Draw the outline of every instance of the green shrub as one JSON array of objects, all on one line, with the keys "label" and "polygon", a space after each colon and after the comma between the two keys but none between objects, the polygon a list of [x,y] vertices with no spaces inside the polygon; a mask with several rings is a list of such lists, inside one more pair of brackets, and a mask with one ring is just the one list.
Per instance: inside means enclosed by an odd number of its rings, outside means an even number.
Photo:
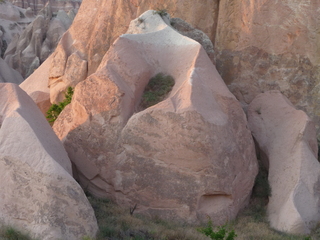
[{"label": "green shrub", "polygon": [[202,228],[199,228],[198,231],[204,234],[209,237],[213,240],[234,240],[234,238],[238,235],[236,235],[234,230],[229,231],[227,230],[225,225],[221,226],[219,226],[217,231],[214,231],[213,229],[212,222],[213,221],[209,220],[207,226]]},{"label": "green shrub", "polygon": [[158,73],[155,77],[151,78],[149,82],[144,91],[140,105],[141,108],[144,109],[154,105],[165,99],[165,98],[172,89],[175,83],[173,78],[169,75],[165,75],[161,73]]},{"label": "green shrub", "polygon": [[58,104],[52,104],[48,111],[47,112],[47,116],[46,116],[49,122],[52,123],[55,121],[63,109],[71,102],[72,98],[74,92],[72,87],[70,87],[67,90],[66,94],[65,92],[65,100],[64,100]]},{"label": "green shrub", "polygon": [[0,239],[9,240],[31,240],[33,239],[29,236],[25,234],[24,234],[17,230],[11,227],[7,227],[2,229],[0,235]]},{"label": "green shrub", "polygon": [[158,14],[162,17],[166,16],[168,14],[166,9],[158,9],[154,11],[153,10],[153,14]]}]

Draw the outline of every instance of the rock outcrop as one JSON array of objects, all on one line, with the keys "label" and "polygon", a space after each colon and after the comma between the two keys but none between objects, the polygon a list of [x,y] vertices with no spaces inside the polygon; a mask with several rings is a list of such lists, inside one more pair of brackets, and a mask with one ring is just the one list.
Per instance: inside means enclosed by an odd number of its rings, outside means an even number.
[{"label": "rock outcrop", "polygon": [[0,55],[2,59],[8,46],[12,41],[16,39],[17,35],[19,35],[27,25],[33,21],[35,17],[30,9],[22,9],[12,5],[10,2],[6,1],[0,4]]},{"label": "rock outcrop", "polygon": [[0,59],[0,83],[4,83],[6,82],[18,84],[22,83],[24,79],[22,77],[20,73],[13,69],[9,67],[5,61],[1,58]]},{"label": "rock outcrop", "polygon": [[318,149],[314,124],[304,112],[295,108],[279,91],[271,91],[258,95],[250,104],[248,110],[248,116],[249,126],[261,150],[267,157],[269,168],[269,182],[272,190],[268,205],[267,211],[270,225],[277,230],[297,234],[308,234],[312,228],[316,226],[320,220],[320,165],[317,159]]},{"label": "rock outcrop", "polygon": [[304,110],[316,124],[318,135],[319,133],[320,111],[319,96],[320,52],[319,44],[320,18],[318,12],[320,8],[320,3],[315,1],[293,1],[287,0],[281,1],[265,0],[261,1],[251,0],[246,1],[236,0],[220,0],[219,15],[216,38],[214,42],[217,58],[217,69],[233,94],[246,106],[260,93],[269,90],[279,90],[299,109]]},{"label": "rock outcrop", "polygon": [[72,177],[71,163],[61,143],[52,130],[46,120],[30,97],[15,84],[0,83],[0,210],[0,224],[9,225],[30,233],[34,238],[48,240],[64,239],[77,240],[86,235],[93,237],[97,231],[97,223],[92,209],[82,189]]},{"label": "rock outcrop", "polygon": [[[107,50],[117,37],[126,32],[130,21],[145,11],[150,9],[165,8],[175,17],[180,17],[195,27],[200,28],[207,34],[211,35],[213,31],[213,23],[216,16],[217,4],[215,0],[187,1],[176,0],[168,2],[166,1],[128,1],[116,2],[109,0],[104,1],[84,1],[82,4],[76,19],[68,31],[63,37],[58,46],[54,54],[54,58],[51,65],[49,85],[50,85],[51,101],[55,103],[61,101],[64,95],[64,91],[71,82],[65,79],[65,75],[69,72],[67,64],[71,55],[74,60],[76,57],[77,63],[81,65],[81,74],[77,75],[74,80],[73,86],[80,81],[84,80],[84,78],[95,72]],[[201,15],[201,18],[196,17],[195,13]],[[203,14],[208,12],[209,10],[211,14]]]},{"label": "rock outcrop", "polygon": [[77,9],[80,7],[81,1],[82,0],[48,0],[38,0],[34,1],[26,0],[8,0],[13,4],[18,7],[26,9],[29,8],[36,14],[38,14],[45,6],[48,2],[52,7],[53,12],[57,13],[60,9],[67,12],[73,9]]},{"label": "rock outcrop", "polygon": [[[257,165],[252,137],[246,126],[246,117],[239,103],[229,91],[202,47],[199,43],[181,35],[170,26],[168,15],[162,17],[150,10],[131,22],[128,32],[117,39],[104,57],[96,72],[76,85],[72,101],[59,116],[53,127],[57,135],[64,143],[66,149],[77,170],[79,180],[84,187],[97,196],[114,198],[118,203],[130,206],[137,204],[137,211],[147,213],[169,219],[177,219],[190,222],[201,220],[207,221],[208,214],[215,223],[220,224],[235,218],[239,210],[246,205],[257,173]],[[161,71],[175,78],[175,84],[167,99],[150,108],[137,112],[142,94],[150,78]],[[59,55],[60,59],[65,59],[65,55]],[[70,36],[66,34],[64,40]]]},{"label": "rock outcrop", "polygon": [[20,72],[24,78],[25,78],[32,74],[34,70],[38,68],[40,64],[44,62],[47,58],[55,49],[61,37],[71,24],[75,15],[75,12],[70,12],[69,16],[65,11],[59,11],[56,17],[52,16],[52,7],[48,4],[40,13],[31,24],[30,23],[27,27],[15,41],[12,41],[5,53],[4,56],[5,61],[13,68]]},{"label": "rock outcrop", "polygon": [[21,89],[23,89],[33,100],[39,108],[44,115],[45,117],[47,114],[47,112],[51,105],[50,98],[50,90],[46,81],[43,81],[43,79],[48,79],[49,75],[48,70],[51,63],[52,58],[52,54],[43,64],[41,64],[39,68],[25,80],[19,85]]}]

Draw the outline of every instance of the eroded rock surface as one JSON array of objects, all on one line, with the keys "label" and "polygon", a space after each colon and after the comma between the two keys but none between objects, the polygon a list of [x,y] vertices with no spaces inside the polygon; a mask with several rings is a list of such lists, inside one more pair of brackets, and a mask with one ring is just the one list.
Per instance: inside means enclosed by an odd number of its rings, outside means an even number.
[{"label": "eroded rock surface", "polygon": [[6,82],[18,84],[22,83],[24,79],[22,77],[20,73],[13,69],[9,67],[7,63],[1,58],[0,59],[0,83],[4,83]]},{"label": "eroded rock surface", "polygon": [[52,13],[52,7],[48,4],[39,14],[32,23],[27,26],[25,30],[10,43],[4,55],[5,61],[13,68],[20,72],[23,77],[26,78],[33,73],[34,70],[38,68],[40,64],[42,64],[55,49],[61,37],[71,24],[75,15],[76,14],[71,12],[68,14],[63,11],[59,11],[55,18]]},{"label": "eroded rock surface", "polygon": [[169,13],[175,17],[180,17],[195,27],[200,29],[210,36],[214,33],[214,25],[217,15],[217,0],[185,1],[178,0],[170,1],[152,1],[148,0],[115,2],[110,0],[104,1],[88,1],[83,1],[75,22],[72,25],[69,30],[63,37],[54,53],[54,58],[51,65],[49,83],[51,91],[51,101],[55,103],[61,101],[64,95],[64,90],[68,88],[69,80],[65,79],[68,72],[67,61],[69,61],[69,57],[75,53],[81,65],[81,74],[75,76],[74,83],[70,86],[73,86],[80,81],[84,80],[83,76],[86,77],[95,72],[105,54],[111,45],[121,34],[125,33],[131,20],[149,9],[166,8]]},{"label": "eroded rock surface", "polygon": [[271,196],[269,199],[267,210],[268,217],[271,227],[277,230],[295,234],[308,234],[318,223],[320,219],[320,165],[317,159],[318,148],[317,144],[315,126],[309,117],[302,110],[297,110],[289,101],[289,100],[278,91],[270,91],[259,95],[250,103],[248,110],[248,116],[249,126],[262,151],[264,152],[268,159],[269,171],[269,181],[271,188]]},{"label": "eroded rock surface", "polygon": [[224,0],[220,1],[219,16],[215,45],[217,64],[217,69],[233,94],[238,98],[245,108],[259,93],[270,90],[280,90],[298,109],[302,109],[314,120],[319,134],[320,110],[319,85],[320,63],[318,42],[319,42],[319,27],[320,17],[318,13],[320,6],[320,2],[312,1],[292,1],[288,0],[280,1],[266,0],[260,1],[252,0],[244,1]]},{"label": "eroded rock surface", "polygon": [[48,240],[65,239],[79,240],[86,235],[94,237],[98,229],[93,210],[81,188],[72,176],[71,163],[65,150],[42,114],[29,96],[15,84],[0,83],[0,189],[0,223],[6,225],[13,226],[18,229],[29,232],[33,238]]},{"label": "eroded rock surface", "polygon": [[[199,43],[181,35],[167,24],[170,19],[148,11],[130,23],[128,33],[118,38],[104,57],[96,72],[76,86],[72,101],[59,116],[53,127],[57,135],[64,143],[70,157],[75,164],[80,182],[88,190],[98,196],[114,198],[118,203],[133,207],[137,203],[137,211],[147,213],[169,219],[177,219],[190,222],[201,220],[207,221],[208,214],[215,223],[222,223],[235,218],[238,212],[248,201],[257,171],[257,165],[253,143],[250,132],[246,127],[246,118],[237,100],[229,91],[202,47]],[[171,75],[175,80],[175,84],[167,99],[150,108],[136,113],[144,89],[150,78],[160,72]],[[62,69],[54,68],[57,76]],[[65,55],[61,54],[58,59],[65,59]]]}]

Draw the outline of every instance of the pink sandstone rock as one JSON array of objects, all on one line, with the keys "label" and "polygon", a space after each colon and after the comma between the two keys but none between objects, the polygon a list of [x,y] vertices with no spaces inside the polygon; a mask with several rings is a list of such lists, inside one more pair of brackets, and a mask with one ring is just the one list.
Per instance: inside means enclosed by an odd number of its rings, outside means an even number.
[{"label": "pink sandstone rock", "polygon": [[[230,93],[204,50],[199,43],[181,35],[167,24],[170,20],[168,16],[162,18],[150,10],[131,22],[127,33],[117,39],[104,57],[96,72],[83,81],[76,85],[72,103],[66,107],[55,122],[53,127],[57,135],[64,143],[66,149],[77,170],[78,178],[83,187],[99,197],[111,197],[121,204],[132,207],[137,203],[137,211],[170,219],[177,219],[189,222],[201,220],[207,221],[207,214],[218,225],[234,219],[240,209],[247,204],[257,171],[257,164],[252,137],[246,126],[246,117],[235,97]],[[160,72],[171,75],[175,80],[175,84],[168,98],[156,105],[139,112],[139,105],[142,94],[150,78]],[[58,59],[65,59],[65,55],[61,54]],[[67,33],[62,43],[69,37]],[[57,76],[60,70],[56,67]]]},{"label": "pink sandstone rock", "polygon": [[48,87],[47,82],[42,80],[48,78],[49,75],[48,70],[51,63],[52,57],[51,55],[38,69],[19,85],[21,89],[23,89],[34,101],[44,115],[44,116],[48,115],[46,113],[50,107],[51,106],[50,97],[50,90]]},{"label": "pink sandstone rock", "polygon": [[318,12],[320,8],[320,1],[295,1],[285,0],[281,1],[267,0],[249,0],[245,1],[239,0],[225,0],[220,2],[217,32],[214,42],[216,53],[216,67],[231,91],[245,108],[259,93],[270,90],[279,90],[298,108],[304,110],[312,119],[316,125],[318,136],[320,132],[319,126],[320,118],[319,89],[320,53],[319,42],[320,20]]},{"label": "pink sandstone rock", "polygon": [[86,235],[94,237],[98,229],[93,210],[81,188],[72,176],[71,163],[61,143],[31,98],[15,84],[5,83],[0,83],[0,203],[0,225],[9,225],[25,232],[29,232],[33,238],[48,240],[64,239],[77,240]]},{"label": "pink sandstone rock", "polygon": [[[95,72],[101,61],[104,55],[111,45],[121,34],[125,33],[130,21],[148,9],[166,8],[169,13],[175,17],[181,17],[195,27],[200,29],[210,36],[213,34],[215,27],[214,22],[217,15],[217,1],[215,0],[188,1],[175,0],[173,1],[152,1],[148,0],[138,1],[119,1],[115,2],[110,0],[102,1],[94,1],[88,0],[83,2],[74,22],[68,31],[62,38],[55,52],[49,75],[50,77],[49,81],[51,100],[55,104],[63,99],[65,90],[69,85],[70,81],[65,79],[65,67],[69,57],[74,53],[77,53],[83,63],[87,65],[87,72],[86,77]],[[75,83],[70,86],[74,86],[80,77],[77,75]]]},{"label": "pink sandstone rock", "polygon": [[23,82],[23,79],[20,73],[13,69],[9,67],[7,63],[1,58],[0,59],[0,83],[8,82],[12,83],[19,84]]},{"label": "pink sandstone rock", "polygon": [[320,203],[320,165],[317,159],[317,154],[318,150],[315,127],[310,118],[302,110],[296,110],[289,100],[278,91],[270,91],[259,95],[250,103],[248,110],[249,126],[261,150],[267,157],[269,168],[269,181],[271,188],[271,196],[269,200],[267,212],[271,227],[277,230],[295,234],[308,234],[320,221],[319,209]]}]

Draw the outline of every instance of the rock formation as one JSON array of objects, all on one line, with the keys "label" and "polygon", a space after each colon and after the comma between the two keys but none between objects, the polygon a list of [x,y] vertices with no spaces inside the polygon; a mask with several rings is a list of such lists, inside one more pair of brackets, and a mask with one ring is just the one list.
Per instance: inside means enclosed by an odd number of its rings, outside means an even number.
[{"label": "rock formation", "polygon": [[10,2],[16,6],[27,9],[28,8],[32,9],[32,11],[36,14],[38,14],[45,6],[48,2],[52,7],[53,12],[57,13],[60,9],[67,12],[73,9],[78,9],[81,3],[81,0],[54,0],[39,0],[35,1],[25,0],[10,0]]},{"label": "rock formation", "polygon": [[50,98],[50,90],[46,81],[43,81],[43,79],[48,79],[49,75],[48,70],[51,63],[52,58],[52,54],[38,69],[19,85],[34,101],[44,115],[44,116],[48,115],[45,113],[47,112],[51,105]]},{"label": "rock formation", "polygon": [[61,143],[52,130],[44,117],[29,96],[16,85],[7,83],[0,83],[0,210],[0,223],[11,226],[30,233],[34,238],[48,240],[64,239],[77,240],[86,235],[93,237],[97,231],[97,225],[93,210],[85,196],[83,191],[71,175],[71,163]]},{"label": "rock formation", "polygon": [[[74,22],[69,30],[63,37],[55,51],[51,69],[49,74],[50,78],[49,82],[52,102],[59,102],[63,97],[63,93],[70,83],[70,81],[64,79],[65,72],[69,72],[66,66],[69,56],[76,53],[77,62],[82,65],[81,74],[76,76],[72,86],[81,81],[87,76],[95,72],[107,50],[117,37],[126,32],[130,21],[146,10],[161,8],[166,8],[176,17],[185,16],[182,18],[196,27],[201,26],[205,33],[212,32],[212,26],[215,16],[217,5],[213,0],[205,0],[191,2],[176,0],[166,3],[166,1],[137,1],[115,2],[107,0],[105,1],[84,1],[77,16],[77,20]],[[205,19],[200,21],[193,13],[200,14]],[[207,11],[210,9],[210,14],[201,14]]]},{"label": "rock formation", "polygon": [[2,58],[8,46],[16,37],[16,36],[20,34],[26,26],[34,20],[34,15],[30,9],[22,9],[12,5],[10,2],[5,1],[5,2],[0,4],[0,55]]},{"label": "rock formation", "polygon": [[13,68],[20,72],[24,78],[28,77],[34,70],[38,68],[40,64],[44,62],[47,58],[54,50],[64,32],[68,29],[72,22],[75,15],[71,11],[69,15],[63,11],[59,11],[56,17],[53,18],[51,6],[47,5],[40,13],[32,23],[27,26],[27,27],[15,41],[12,41],[4,55],[6,62]]},{"label": "rock formation", "polygon": [[320,7],[320,3],[316,1],[293,1],[287,0],[281,1],[265,0],[261,1],[251,0],[246,1],[236,0],[221,0],[219,10],[219,18],[216,36],[214,43],[217,56],[217,69],[233,94],[239,99],[244,106],[250,103],[257,94],[269,90],[280,90],[297,108],[305,110],[316,124],[319,133],[320,111],[319,96],[320,50],[318,46],[319,40],[320,17],[318,13]]},{"label": "rock formation", "polygon": [[5,61],[1,58],[0,59],[0,83],[8,82],[12,83],[19,84],[23,82],[23,79],[20,73],[13,69],[9,67]]},{"label": "rock formation", "polygon": [[[75,165],[79,179],[84,188],[98,196],[114,198],[117,202],[133,207],[137,203],[137,211],[147,213],[169,219],[177,219],[190,222],[207,219],[208,214],[215,223],[224,223],[228,220],[234,219],[238,212],[248,201],[257,171],[257,165],[253,142],[250,133],[246,127],[246,117],[238,102],[229,91],[202,47],[195,41],[182,36],[169,25],[170,20],[168,15],[162,17],[152,11],[148,11],[130,23],[128,33],[118,38],[106,54],[96,72],[76,85],[72,101],[59,116],[53,127],[59,138],[63,141],[69,156]],[[144,89],[150,78],[160,71],[171,75],[175,80],[175,84],[167,99],[150,108],[136,113]],[[67,44],[66,39],[71,36],[66,34],[60,45]],[[55,59],[65,59],[65,55],[55,55]],[[60,68],[55,68],[57,75]]]},{"label": "rock formation", "polygon": [[278,91],[271,91],[258,95],[250,104],[248,110],[248,116],[249,126],[261,150],[267,157],[269,168],[269,182],[272,190],[268,205],[268,217],[271,227],[277,230],[297,234],[308,234],[312,228],[316,226],[320,220],[320,165],[317,159],[318,148],[314,123],[310,119],[303,111],[297,109]]}]

